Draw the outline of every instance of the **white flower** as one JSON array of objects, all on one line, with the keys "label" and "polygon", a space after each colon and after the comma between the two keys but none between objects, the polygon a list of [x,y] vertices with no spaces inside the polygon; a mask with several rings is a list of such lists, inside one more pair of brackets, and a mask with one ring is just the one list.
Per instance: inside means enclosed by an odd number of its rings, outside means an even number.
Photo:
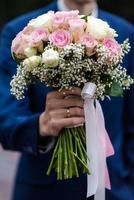
[{"label": "white flower", "polygon": [[33,47],[27,47],[24,51],[24,53],[28,58],[37,54],[37,49]]},{"label": "white flower", "polygon": [[41,64],[41,57],[39,56],[34,56],[30,57],[24,60],[23,62],[23,66],[27,68],[28,71],[30,71],[37,67]]},{"label": "white flower", "polygon": [[29,26],[35,29],[40,28],[44,28],[42,27],[48,28],[51,33],[52,29],[52,21],[54,13],[55,12],[49,12],[46,14],[40,15],[40,16],[30,21],[28,25]]},{"label": "white flower", "polygon": [[116,31],[114,29],[110,28],[109,24],[107,22],[103,21],[100,19],[90,16],[87,19],[87,27],[86,32],[90,33],[90,35],[92,35],[95,39],[100,40],[102,40],[107,37],[113,38],[119,36],[116,33]]},{"label": "white flower", "polygon": [[52,49],[48,49],[50,50],[46,50],[42,55],[42,63],[43,63],[48,67],[52,67],[50,68],[57,67],[59,63],[59,56],[58,52]]}]

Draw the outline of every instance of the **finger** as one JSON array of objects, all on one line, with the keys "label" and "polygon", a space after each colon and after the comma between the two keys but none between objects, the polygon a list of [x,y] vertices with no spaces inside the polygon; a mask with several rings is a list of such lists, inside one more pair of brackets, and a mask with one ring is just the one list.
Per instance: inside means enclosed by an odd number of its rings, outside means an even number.
[{"label": "finger", "polygon": [[58,120],[57,121],[57,126],[63,128],[71,127],[76,126],[82,124],[86,123],[85,122],[85,121],[84,117],[73,117],[71,118],[66,118]]},{"label": "finger", "polygon": [[81,96],[81,89],[77,87],[72,87],[72,88],[68,90],[64,89],[59,91],[56,91],[48,93],[47,97],[48,101],[50,99],[62,99],[69,95],[72,95]]},{"label": "finger", "polygon": [[84,106],[84,102],[82,98],[71,98],[67,99],[63,99],[59,100],[55,99],[56,100],[52,99],[48,101],[47,101],[46,105],[46,109],[51,110],[63,109],[67,108],[76,107],[83,108]]},{"label": "finger", "polygon": [[84,117],[84,109],[78,108],[79,107],[75,107],[73,108],[67,109],[63,109],[55,110],[51,111],[50,114],[51,118],[59,118],[60,119],[65,118],[80,117]]},{"label": "finger", "polygon": [[82,90],[80,88],[76,87],[72,87],[70,90],[66,90],[64,89],[60,91],[59,91],[64,97],[70,95],[82,96],[81,95]]}]

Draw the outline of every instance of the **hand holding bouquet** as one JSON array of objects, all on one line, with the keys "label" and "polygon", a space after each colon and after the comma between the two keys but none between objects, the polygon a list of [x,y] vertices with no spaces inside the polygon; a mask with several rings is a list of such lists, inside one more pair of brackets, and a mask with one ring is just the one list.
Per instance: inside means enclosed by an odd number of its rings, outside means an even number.
[{"label": "hand holding bouquet", "polygon": [[[102,100],[106,97],[113,96],[123,96],[123,90],[128,89],[133,82],[133,80],[127,73],[125,68],[121,65],[125,54],[129,52],[130,48],[127,38],[122,44],[119,44],[115,38],[118,36],[115,30],[110,27],[106,22],[91,16],[80,16],[78,11],[62,12],[57,12],[55,13],[51,11],[36,18],[30,21],[26,27],[16,36],[12,43],[12,54],[18,64],[17,73],[11,82],[11,93],[16,96],[17,99],[21,99],[25,97],[25,92],[30,84],[40,82],[61,92],[67,90],[72,90],[72,87],[78,87],[82,89],[86,83],[93,83],[95,91],[90,98],[93,100]],[[53,168],[57,173],[57,179],[59,180],[71,178],[75,176],[79,178],[79,171],[90,174],[90,169],[87,164],[88,159],[92,162],[88,157],[87,153],[85,128],[83,124],[79,127],[75,127],[63,129],[57,141],[47,173],[49,176]]]}]

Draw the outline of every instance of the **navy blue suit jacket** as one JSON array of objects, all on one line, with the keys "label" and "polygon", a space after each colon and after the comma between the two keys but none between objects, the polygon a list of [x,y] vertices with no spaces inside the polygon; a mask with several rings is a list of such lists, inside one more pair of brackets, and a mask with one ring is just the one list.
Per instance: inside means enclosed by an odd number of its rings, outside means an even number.
[{"label": "navy blue suit jacket", "polygon": [[[55,172],[49,177],[45,175],[46,170],[50,161],[52,151],[46,154],[38,154],[38,122],[40,114],[44,111],[45,105],[45,99],[47,94],[51,89],[47,88],[43,85],[31,85],[24,100],[17,101],[10,93],[10,88],[9,84],[12,77],[16,70],[16,64],[12,59],[10,51],[11,41],[20,30],[27,24],[29,20],[38,16],[49,10],[57,11],[57,3],[53,3],[47,7],[41,9],[22,16],[7,24],[1,33],[0,46],[0,141],[5,149],[23,152],[20,161],[16,181],[16,187],[21,185],[21,188],[29,185],[29,190],[24,190],[15,200],[21,199],[27,200],[26,195],[28,192],[32,194],[32,190],[30,190],[31,184],[35,189],[43,188],[43,193],[38,193],[37,198],[41,199],[38,194],[42,194],[48,200],[53,200],[54,198],[68,200],[74,200],[72,199],[83,200],[86,196],[86,175],[81,175],[79,179],[74,178],[74,179],[65,181],[57,182]],[[110,172],[112,186],[112,190],[107,192],[107,200],[134,200],[134,87],[132,87],[130,91],[126,93],[125,98],[112,98],[111,101],[105,100],[102,104],[106,122],[106,126],[115,149],[115,156],[108,159],[108,164]],[[99,13],[99,17],[109,23],[112,27],[116,29],[119,35],[118,39],[121,43],[124,39],[129,38],[132,47],[131,51],[124,61],[124,65],[128,70],[130,74],[134,76],[134,27],[121,18],[100,10]],[[36,199],[34,192],[32,197],[27,197],[30,199]]]}]

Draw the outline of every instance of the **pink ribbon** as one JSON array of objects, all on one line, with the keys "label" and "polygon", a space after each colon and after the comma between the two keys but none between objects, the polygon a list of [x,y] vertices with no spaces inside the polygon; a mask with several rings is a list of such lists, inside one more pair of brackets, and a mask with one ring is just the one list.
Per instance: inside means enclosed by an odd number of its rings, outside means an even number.
[{"label": "pink ribbon", "polygon": [[[105,122],[103,113],[102,108],[99,102],[100,101],[96,101],[96,113],[97,121],[100,125],[101,128],[103,132],[103,135],[106,137],[102,138],[102,140],[104,144],[102,145],[105,145],[105,154],[106,158],[111,156],[114,155],[115,151],[114,153],[114,149],[111,142],[108,134],[105,127]],[[107,165],[106,163],[105,174],[105,187],[110,190],[111,188],[110,180],[108,170]]]},{"label": "pink ribbon", "polygon": [[[86,83],[82,91],[82,96],[84,100],[84,107],[85,115],[86,129],[87,151],[88,156],[91,162],[87,161],[87,163],[91,174],[87,176],[87,197],[89,197],[93,195],[95,195],[95,200],[105,200],[105,186],[107,189],[111,189],[110,180],[107,166],[106,162],[106,158],[114,154],[114,150],[107,132],[105,128],[105,123],[102,109],[100,104],[98,100],[94,101],[93,97],[96,90],[96,85],[92,83]],[[96,108],[95,106],[96,103]]]}]

